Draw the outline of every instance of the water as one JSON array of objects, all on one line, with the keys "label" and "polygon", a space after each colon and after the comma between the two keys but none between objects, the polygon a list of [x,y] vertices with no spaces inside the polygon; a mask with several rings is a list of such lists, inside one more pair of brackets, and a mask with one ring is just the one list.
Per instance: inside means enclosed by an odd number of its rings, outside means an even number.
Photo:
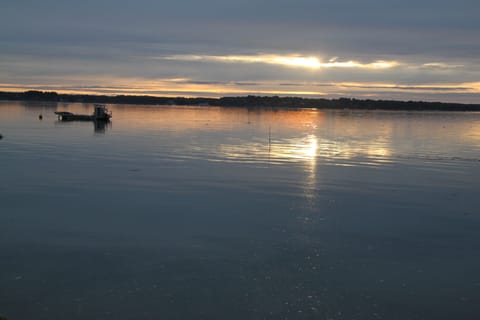
[{"label": "water", "polygon": [[0,102],[0,250],[0,314],[11,320],[48,319],[456,319],[476,319],[480,317],[480,212],[480,113],[284,110],[261,110],[236,108],[112,105],[113,123],[102,127],[89,122],[57,122],[53,110],[91,113],[92,105]]}]

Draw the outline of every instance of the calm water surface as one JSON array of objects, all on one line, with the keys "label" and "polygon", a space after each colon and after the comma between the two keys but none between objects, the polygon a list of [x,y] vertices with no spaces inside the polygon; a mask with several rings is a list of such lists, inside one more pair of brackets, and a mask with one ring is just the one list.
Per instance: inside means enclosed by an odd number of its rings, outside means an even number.
[{"label": "calm water surface", "polygon": [[90,114],[93,105],[0,102],[0,252],[0,313],[10,320],[51,319],[342,319],[480,319],[480,113],[323,111],[315,110],[263,110],[204,107],[109,106],[113,113],[113,123],[102,127],[89,122],[59,123],[53,113],[56,109]]}]

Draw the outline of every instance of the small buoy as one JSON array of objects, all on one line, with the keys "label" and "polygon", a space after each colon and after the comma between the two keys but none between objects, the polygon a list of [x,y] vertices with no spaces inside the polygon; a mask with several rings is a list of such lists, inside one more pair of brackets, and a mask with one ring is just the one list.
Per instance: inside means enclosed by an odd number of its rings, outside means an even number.
[{"label": "small buoy", "polygon": [[0,133],[0,139],[4,138],[3,137],[2,133],[1,135]]},{"label": "small buoy", "polygon": [[39,116],[40,121],[41,120],[43,119],[43,115],[41,113]]}]

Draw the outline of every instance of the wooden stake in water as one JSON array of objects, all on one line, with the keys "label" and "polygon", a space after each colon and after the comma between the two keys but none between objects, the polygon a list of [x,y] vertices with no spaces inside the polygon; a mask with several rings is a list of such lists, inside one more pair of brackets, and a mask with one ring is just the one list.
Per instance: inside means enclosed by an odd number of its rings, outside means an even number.
[{"label": "wooden stake in water", "polygon": [[269,143],[268,147],[269,145],[268,152],[268,164],[270,164],[271,152],[271,126],[269,126],[269,131],[268,135]]}]

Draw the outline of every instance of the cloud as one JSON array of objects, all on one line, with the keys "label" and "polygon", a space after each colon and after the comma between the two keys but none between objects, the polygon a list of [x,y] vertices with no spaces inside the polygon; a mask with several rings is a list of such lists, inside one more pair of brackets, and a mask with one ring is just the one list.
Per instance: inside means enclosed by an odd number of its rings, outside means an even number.
[{"label": "cloud", "polygon": [[430,63],[425,63],[420,66],[424,68],[439,69],[452,69],[463,68],[466,66],[462,64],[450,64],[442,62],[428,62]]},{"label": "cloud", "polygon": [[472,83],[460,83],[438,84],[421,84],[403,85],[391,83],[339,83],[335,86],[361,91],[380,92],[392,92],[415,93],[434,94],[438,93],[445,94],[459,93],[474,94],[480,94],[480,82],[474,82]]},{"label": "cloud", "polygon": [[155,57],[152,59],[163,60],[196,61],[203,62],[201,61],[227,63],[258,63],[278,65],[286,67],[295,67],[311,69],[335,68],[382,69],[388,69],[397,66],[399,63],[395,61],[387,61],[381,60],[365,63],[352,60],[344,61],[337,61],[337,58],[333,58],[326,62],[324,62],[318,58],[313,56],[293,55],[256,54],[258,55],[226,55],[222,56],[208,55],[172,55],[160,57]]}]

